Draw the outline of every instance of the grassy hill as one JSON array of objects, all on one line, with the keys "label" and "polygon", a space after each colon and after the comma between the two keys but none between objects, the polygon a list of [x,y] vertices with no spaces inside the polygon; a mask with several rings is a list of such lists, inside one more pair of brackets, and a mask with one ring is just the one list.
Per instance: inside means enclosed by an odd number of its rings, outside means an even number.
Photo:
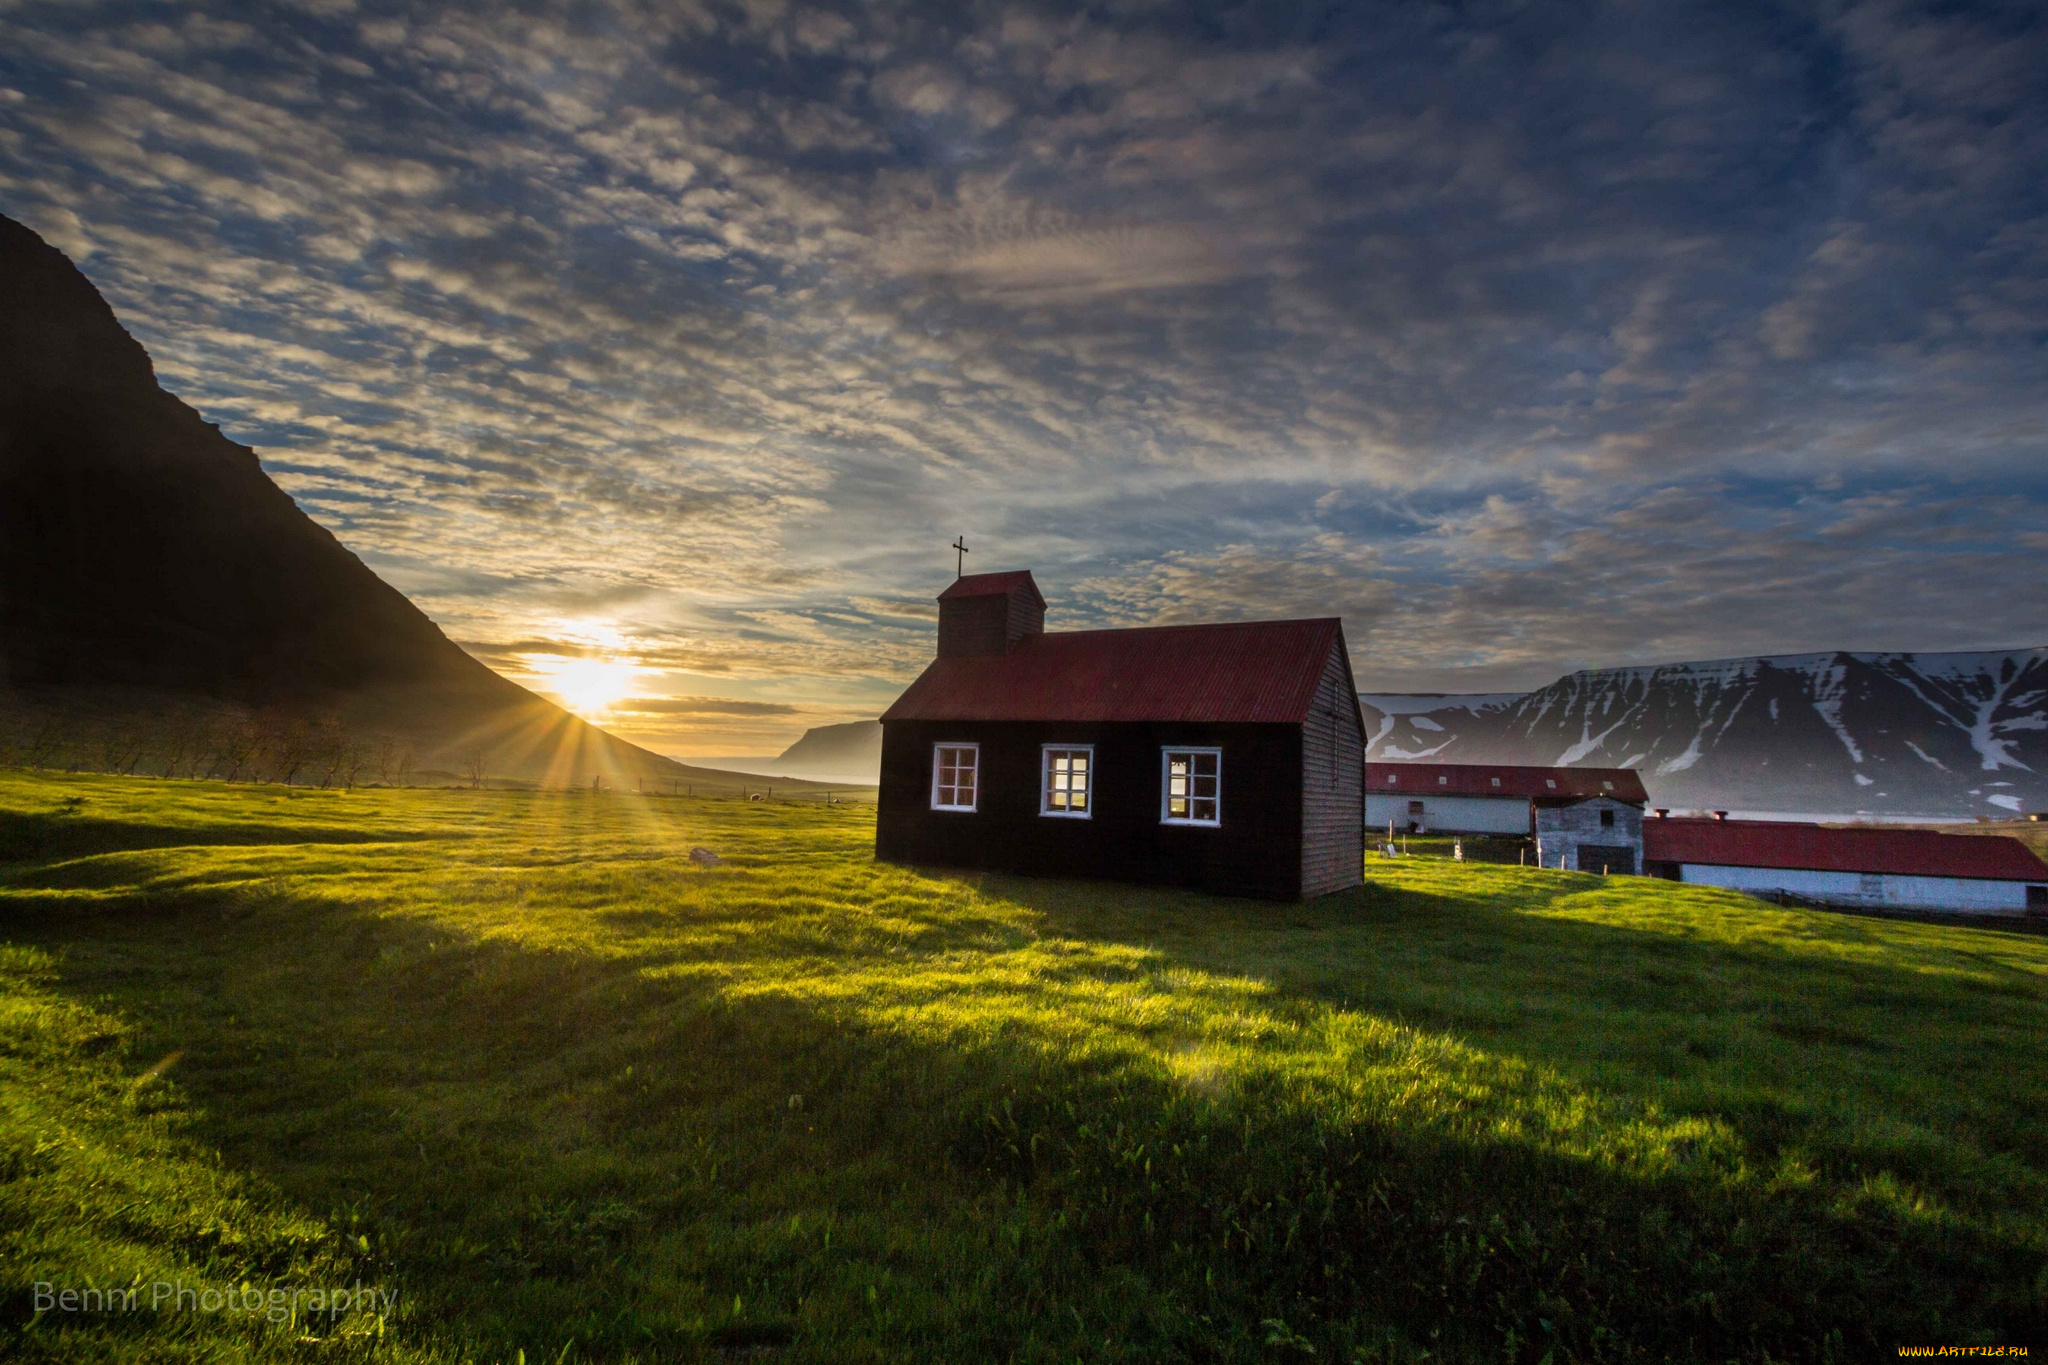
[{"label": "grassy hill", "polygon": [[[1325,1360],[1860,1360],[1909,1344],[2036,1343],[2048,1336],[2048,941],[2030,936],[1783,910],[1714,890],[1430,859],[1370,860],[1367,889],[1300,906],[875,865],[870,806],[511,791],[289,791],[279,788],[0,772],[0,1357],[63,1360]],[[138,1290],[135,1312],[34,1310],[34,1283]],[[215,1294],[220,1311],[149,1304],[157,1282]]]}]

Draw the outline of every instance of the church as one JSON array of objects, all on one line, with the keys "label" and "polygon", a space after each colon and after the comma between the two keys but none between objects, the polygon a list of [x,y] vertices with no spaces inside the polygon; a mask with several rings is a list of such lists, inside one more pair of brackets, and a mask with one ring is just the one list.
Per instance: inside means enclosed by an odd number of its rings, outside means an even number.
[{"label": "church", "polygon": [[1044,601],[1029,571],[962,575],[940,595],[937,656],[884,715],[876,855],[886,861],[1177,886],[1239,896],[1296,901],[1358,886],[1362,881],[1365,733],[1341,625],[1333,618],[1047,633]]}]

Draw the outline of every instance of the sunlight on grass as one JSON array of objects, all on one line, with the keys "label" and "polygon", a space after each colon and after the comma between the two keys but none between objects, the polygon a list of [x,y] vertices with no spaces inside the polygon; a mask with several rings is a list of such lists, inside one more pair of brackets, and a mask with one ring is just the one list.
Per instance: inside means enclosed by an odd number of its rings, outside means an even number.
[{"label": "sunlight on grass", "polygon": [[[1,1023],[24,1042],[4,1063],[37,1085],[5,1104],[6,1140],[32,1152],[62,1112],[90,1117],[128,1157],[36,1157],[49,1177],[0,1186],[22,1227],[0,1250],[18,1267],[185,1265],[231,1275],[235,1255],[146,1220],[107,1244],[153,1248],[130,1263],[90,1248],[108,1227],[37,1204],[128,1161],[247,1221],[257,1254],[240,1273],[270,1282],[363,1265],[406,1292],[375,1352],[667,1359],[758,1347],[792,1359],[1270,1358],[1271,1320],[1333,1359],[1500,1358],[1538,1340],[1601,1358],[1855,1357],[1905,1331],[1983,1340],[2042,1319],[2048,1204],[2042,939],[1779,909],[1719,891],[1428,859],[1370,860],[1362,892],[1281,907],[1148,889],[888,867],[871,861],[873,809],[599,794],[440,791],[336,793],[0,774],[0,903],[16,953]],[[123,1355],[112,1326],[41,1321],[35,1341]],[[184,1059],[144,1085],[146,1114],[118,1099],[119,1087],[174,1050]],[[724,866],[690,864],[693,845],[716,848]]]}]

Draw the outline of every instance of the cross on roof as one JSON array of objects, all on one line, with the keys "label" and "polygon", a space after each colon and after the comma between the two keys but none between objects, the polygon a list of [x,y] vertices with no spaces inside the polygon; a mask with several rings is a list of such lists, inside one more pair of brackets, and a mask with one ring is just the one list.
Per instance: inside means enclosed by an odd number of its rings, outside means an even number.
[{"label": "cross on roof", "polygon": [[956,557],[956,577],[964,576],[964,555],[970,552],[964,541],[964,535],[960,535],[950,548],[955,548],[958,553]]}]

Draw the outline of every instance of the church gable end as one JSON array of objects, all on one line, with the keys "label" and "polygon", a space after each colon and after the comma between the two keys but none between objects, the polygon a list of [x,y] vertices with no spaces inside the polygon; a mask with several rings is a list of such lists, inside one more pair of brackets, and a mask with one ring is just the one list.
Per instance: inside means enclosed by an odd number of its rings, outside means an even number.
[{"label": "church gable end", "polygon": [[1315,697],[1302,729],[1302,896],[1313,897],[1362,884],[1365,735],[1344,642],[1340,633],[1332,642]]}]

